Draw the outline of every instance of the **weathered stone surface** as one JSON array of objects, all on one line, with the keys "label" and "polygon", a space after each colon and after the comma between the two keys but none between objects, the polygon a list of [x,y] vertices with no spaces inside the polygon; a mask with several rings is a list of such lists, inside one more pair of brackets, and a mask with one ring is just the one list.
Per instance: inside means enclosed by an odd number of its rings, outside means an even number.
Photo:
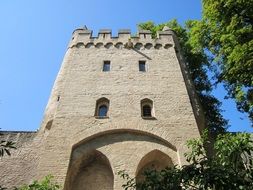
[{"label": "weathered stone surface", "polygon": [[[27,134],[23,136],[26,142],[22,143],[10,158],[3,158],[0,162],[0,167],[5,166],[0,175],[0,184],[11,186],[29,182],[33,179],[39,179],[46,175],[51,174],[55,176],[57,181],[62,184],[65,190],[94,189],[121,189],[122,180],[118,177],[117,172],[124,169],[132,176],[139,176],[141,171],[148,166],[155,165],[154,168],[160,168],[166,165],[181,165],[186,162],[183,155],[187,150],[185,144],[188,139],[198,137],[203,126],[201,112],[198,108],[195,95],[181,56],[174,48],[179,48],[173,32],[159,32],[159,39],[151,39],[149,32],[140,32],[139,37],[135,37],[130,40],[134,48],[125,48],[124,44],[129,43],[129,32],[119,33],[119,37],[111,37],[108,32],[98,37],[91,37],[91,32],[84,29],[75,30],[56,80],[48,103],[40,130],[29,138],[25,138]],[[108,118],[102,119],[95,118],[96,102],[103,97],[108,98],[109,104]],[[146,98],[153,101],[153,119],[144,119],[141,115],[141,101]],[[108,73],[102,71],[104,61],[110,60],[111,69]],[[139,61],[146,61],[146,72],[139,72]],[[22,167],[16,170],[16,166]]]},{"label": "weathered stone surface", "polygon": [[38,155],[36,151],[36,145],[38,148],[38,142],[36,138],[37,133],[33,132],[1,132],[2,134],[0,137],[1,140],[5,140],[15,142],[16,150],[11,150],[11,156],[6,155],[0,159],[0,184],[6,187],[12,187],[33,181],[31,180],[36,177],[36,170],[38,159]]}]

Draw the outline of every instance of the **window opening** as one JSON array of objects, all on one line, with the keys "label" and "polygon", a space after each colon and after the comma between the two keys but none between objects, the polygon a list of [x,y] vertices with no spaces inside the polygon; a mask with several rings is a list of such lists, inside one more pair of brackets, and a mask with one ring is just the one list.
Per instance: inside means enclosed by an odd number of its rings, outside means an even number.
[{"label": "window opening", "polygon": [[145,61],[139,61],[139,71],[146,72],[146,66]]},{"label": "window opening", "polygon": [[103,68],[103,72],[107,72],[110,71],[110,61],[104,61]]},{"label": "window opening", "polygon": [[102,105],[99,107],[98,116],[101,117],[106,117],[107,115],[107,113],[108,109],[106,105]]},{"label": "window opening", "polygon": [[143,116],[146,117],[151,117],[152,116],[151,113],[151,107],[148,105],[144,105],[143,108]]},{"label": "window opening", "polygon": [[103,97],[99,99],[96,102],[95,114],[93,115],[98,119],[103,119],[108,118],[109,108],[110,101],[107,98]]}]

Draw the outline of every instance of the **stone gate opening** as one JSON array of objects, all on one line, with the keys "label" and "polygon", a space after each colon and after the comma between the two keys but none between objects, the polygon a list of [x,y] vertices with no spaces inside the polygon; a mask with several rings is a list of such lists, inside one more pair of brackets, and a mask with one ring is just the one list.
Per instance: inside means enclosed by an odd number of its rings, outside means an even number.
[{"label": "stone gate opening", "polygon": [[114,176],[108,159],[105,155],[100,152],[96,150],[93,150],[84,155],[79,159],[74,161],[71,166],[68,174],[69,182],[66,189],[71,190],[113,190]]},{"label": "stone gate opening", "polygon": [[144,175],[143,175],[146,170],[150,170],[154,169],[159,171],[166,168],[167,167],[172,167],[173,165],[173,163],[170,157],[164,153],[158,150],[153,150],[144,156],[139,163],[136,172],[136,181],[137,183],[141,182],[145,179]]}]

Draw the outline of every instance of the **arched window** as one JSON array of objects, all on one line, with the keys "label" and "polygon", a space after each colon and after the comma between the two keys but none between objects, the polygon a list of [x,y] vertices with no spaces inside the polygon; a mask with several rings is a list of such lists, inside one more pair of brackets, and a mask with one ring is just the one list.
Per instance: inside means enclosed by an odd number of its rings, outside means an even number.
[{"label": "arched window", "polygon": [[146,98],[146,99],[141,100],[141,115],[144,119],[147,118],[147,119],[150,118],[154,118],[154,117],[153,101],[151,100]]},{"label": "arched window", "polygon": [[109,100],[107,98],[103,97],[103,98],[98,99],[96,102],[95,117],[100,118],[98,119],[108,118],[109,104]]}]

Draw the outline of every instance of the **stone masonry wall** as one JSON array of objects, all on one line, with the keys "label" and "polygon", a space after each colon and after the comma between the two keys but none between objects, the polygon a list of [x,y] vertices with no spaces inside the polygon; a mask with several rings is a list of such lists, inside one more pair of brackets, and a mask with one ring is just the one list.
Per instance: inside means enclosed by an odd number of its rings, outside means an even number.
[{"label": "stone masonry wall", "polygon": [[4,187],[12,187],[16,186],[17,187],[24,184],[31,182],[36,176],[36,169],[38,161],[38,154],[36,151],[39,144],[38,140],[36,137],[36,132],[1,132],[3,135],[0,136],[0,140],[5,140],[15,142],[16,150],[12,149],[11,151],[11,156],[5,155],[0,160],[0,184]]}]

